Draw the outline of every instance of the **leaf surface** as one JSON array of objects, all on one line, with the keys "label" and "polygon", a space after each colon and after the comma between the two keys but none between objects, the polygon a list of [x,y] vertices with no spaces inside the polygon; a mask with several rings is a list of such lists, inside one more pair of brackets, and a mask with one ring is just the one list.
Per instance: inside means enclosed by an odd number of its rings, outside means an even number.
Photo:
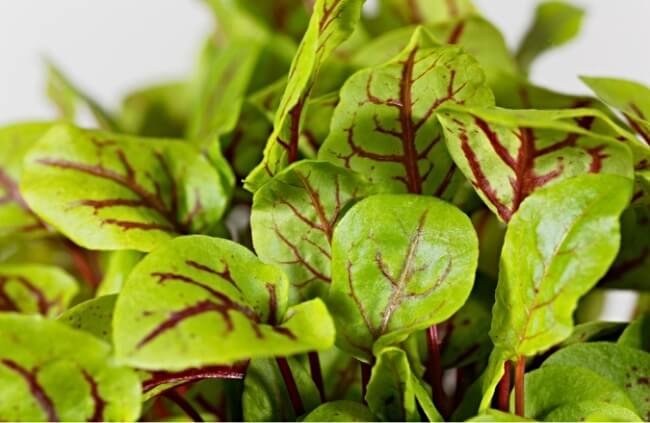
[{"label": "leaf surface", "polygon": [[74,330],[59,322],[45,320],[36,316],[24,316],[8,313],[0,314],[0,398],[0,420],[8,421],[136,421],[140,412],[140,383],[135,373],[130,369],[112,364],[109,345],[86,333]]},{"label": "leaf surface", "polygon": [[568,404],[557,408],[546,416],[545,421],[575,421],[598,422],[639,422],[643,421],[640,417],[626,407],[615,405],[602,401],[584,401],[582,402]]},{"label": "leaf surface", "polygon": [[332,251],[332,283],[328,304],[337,325],[337,346],[364,360],[371,360],[373,350],[405,340],[409,334],[446,319],[461,307],[471,291],[478,254],[476,235],[468,218],[456,208],[435,198],[403,194],[371,196],[357,203],[343,218],[335,228]]},{"label": "leaf surface", "polygon": [[31,151],[26,158],[27,167],[21,182],[21,190],[31,208],[41,217],[79,245],[89,249],[117,250],[124,249],[148,251],[162,242],[180,234],[206,232],[221,218],[229,199],[230,190],[227,182],[196,149],[184,142],[159,139],[148,139],[102,132],[82,130],[71,126],[61,125],[50,130]]},{"label": "leaf surface", "polygon": [[621,345],[645,351],[650,353],[650,313],[645,313],[637,318],[629,324],[618,339],[617,343]]},{"label": "leaf surface", "polygon": [[270,357],[327,349],[333,344],[334,328],[326,308],[319,299],[303,303],[287,310],[288,283],[284,274],[274,266],[264,264],[245,247],[226,240],[197,235],[174,239],[151,253],[137,265],[130,275],[117,301],[113,324],[117,356],[132,365],[145,369],[174,371],[209,365],[231,364],[237,361],[257,357]]},{"label": "leaf surface", "polygon": [[304,422],[321,422],[325,421],[332,422],[367,422],[376,421],[377,419],[366,406],[357,402],[341,400],[343,401],[333,401],[325,403],[316,408],[303,419]]},{"label": "leaf surface", "polygon": [[106,342],[112,345],[112,322],[117,295],[106,295],[85,301],[73,307],[58,317],[59,321],[75,329],[89,333]]}]

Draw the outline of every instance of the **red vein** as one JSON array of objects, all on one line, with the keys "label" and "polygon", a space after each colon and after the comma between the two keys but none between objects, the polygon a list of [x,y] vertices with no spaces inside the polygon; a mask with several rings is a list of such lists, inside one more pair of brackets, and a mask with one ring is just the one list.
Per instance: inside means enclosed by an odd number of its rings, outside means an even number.
[{"label": "red vein", "polygon": [[11,280],[23,286],[35,300],[38,310],[41,315],[47,315],[53,305],[57,304],[57,300],[49,301],[45,295],[44,292],[23,276],[13,275],[6,276],[4,275],[0,275],[0,291],[2,291],[1,298],[15,311],[20,311],[17,305],[8,295],[5,290],[5,288]]},{"label": "red vein", "polygon": [[39,383],[36,376],[37,369],[30,371],[24,368],[12,360],[8,359],[1,359],[0,362],[7,367],[20,375],[28,385],[32,395],[46,416],[48,421],[54,421],[58,422],[59,418],[57,414],[53,403],[51,399],[47,394],[44,389]]},{"label": "red vein", "polygon": [[94,404],[94,409],[92,415],[88,421],[93,422],[99,422],[103,421],[103,417],[104,411],[106,405],[106,401],[100,395],[97,382],[95,380],[86,370],[82,369],[82,374],[87,383],[89,384],[91,396],[93,400]]},{"label": "red vein", "polygon": [[220,379],[243,379],[249,362],[245,362],[229,366],[210,366],[199,368],[193,368],[177,372],[155,371],[150,373],[150,377],[142,382],[142,389],[145,393],[163,384],[182,383],[198,380],[215,378]]}]

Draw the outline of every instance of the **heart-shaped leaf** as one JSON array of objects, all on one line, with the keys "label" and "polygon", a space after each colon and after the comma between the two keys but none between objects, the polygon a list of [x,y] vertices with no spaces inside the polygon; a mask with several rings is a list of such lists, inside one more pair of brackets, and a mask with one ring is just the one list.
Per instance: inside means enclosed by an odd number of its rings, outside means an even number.
[{"label": "heart-shaped leaf", "polygon": [[0,420],[7,421],[136,421],[140,412],[140,383],[135,373],[127,368],[115,366],[111,361],[109,345],[89,334],[74,330],[59,322],[45,320],[36,316],[25,316],[6,313],[0,315],[0,412]]},{"label": "heart-shaped leaf", "polygon": [[288,284],[286,277],[277,267],[264,264],[247,249],[231,241],[197,235],[176,238],[150,253],[131,273],[117,300],[114,321],[114,336],[117,354],[123,361],[139,368],[174,371],[209,365],[228,364],[248,358],[281,356],[328,348],[333,344],[334,328],[326,308],[319,299],[303,303],[287,310]]},{"label": "heart-shaped leaf", "polygon": [[57,320],[75,329],[89,333],[106,342],[112,345],[112,322],[117,295],[104,295],[78,304],[59,316]]},{"label": "heart-shaped leaf", "polygon": [[315,409],[302,420],[304,422],[365,422],[377,421],[377,417],[374,416],[366,406],[357,402],[341,400],[343,401],[334,401],[323,404]]},{"label": "heart-shaped leaf", "polygon": [[604,274],[616,255],[620,240],[619,217],[631,198],[632,180],[617,175],[584,175],[575,177],[538,191],[526,199],[509,224],[503,248],[490,335],[495,345],[484,381],[484,396],[481,409],[488,408],[496,385],[503,372],[503,362],[521,356],[532,356],[549,348],[570,336],[573,328],[573,313],[580,298],[593,287]]},{"label": "heart-shaped leaf", "polygon": [[34,264],[0,264],[0,311],[14,311],[27,314],[39,314],[46,317],[54,317],[64,311],[78,290],[77,282],[66,272],[56,267]]},{"label": "heart-shaped leaf", "polygon": [[328,304],[337,324],[337,344],[343,349],[365,361],[371,361],[373,348],[377,351],[388,345],[403,341],[412,333],[447,319],[462,306],[471,292],[478,255],[477,239],[469,218],[456,208],[440,200],[430,197],[403,194],[399,195],[379,195],[368,197],[352,207],[335,228],[332,246],[332,284]]},{"label": "heart-shaped leaf", "polygon": [[557,365],[583,368],[590,370],[609,381],[614,383],[627,394],[636,407],[636,412],[641,416],[650,417],[650,404],[647,399],[650,391],[650,353],[612,343],[601,342],[576,344],[560,350],[544,361],[543,368]]},{"label": "heart-shaped leaf", "polygon": [[26,158],[27,167],[21,182],[21,190],[31,208],[41,217],[76,243],[86,248],[107,250],[126,249],[149,251],[160,243],[180,234],[208,231],[221,217],[228,202],[230,187],[224,179],[198,151],[186,143],[169,140],[148,139],[80,129],[62,124],[50,130],[31,151]]},{"label": "heart-shaped leaf", "polygon": [[[454,160],[466,177],[471,181],[479,195],[490,209],[506,222],[510,220],[526,197],[539,188],[578,175],[592,173],[615,174],[633,178],[632,158],[626,146],[612,138],[592,133],[586,130],[595,118],[597,112],[575,110],[557,111],[486,109],[445,110],[439,117],[445,132],[445,141]],[[580,119],[580,125],[565,120]]]},{"label": "heart-shaped leaf", "polygon": [[316,0],[310,21],[292,64],[287,85],[275,116],[273,132],[267,142],[262,161],[245,180],[245,186],[249,191],[254,191],[285,167],[298,159],[298,148],[304,109],[322,64],[337,47],[351,35],[360,17],[363,0]]},{"label": "heart-shaped leaf", "polygon": [[360,175],[346,169],[338,167],[326,162],[308,161],[300,161],[278,174],[255,193],[251,217],[251,226],[255,250],[263,261],[277,264],[287,273],[291,285],[290,294],[290,303],[295,303],[300,299],[326,296],[331,282],[330,266],[331,258],[331,245],[335,224],[351,204],[367,194],[369,187]]},{"label": "heart-shaped leaf", "polygon": [[31,147],[51,128],[52,124],[48,123],[27,123],[25,124],[17,124],[6,127],[0,129],[0,237],[11,237],[17,235],[26,235],[32,237],[46,234],[46,227],[38,217],[30,209],[19,190],[19,185],[23,169],[23,159]]},{"label": "heart-shaped leaf", "polygon": [[448,103],[488,106],[493,104],[493,98],[485,83],[484,74],[474,59],[456,47],[430,48],[433,44],[422,31],[418,30],[405,50],[388,63],[356,72],[344,85],[340,94],[341,99],[334,113],[330,134],[319,152],[319,158],[356,171],[393,192],[408,192],[450,198],[455,193],[454,185],[462,180],[461,175],[456,174],[454,165],[442,141],[442,132],[436,117],[437,109]]}]

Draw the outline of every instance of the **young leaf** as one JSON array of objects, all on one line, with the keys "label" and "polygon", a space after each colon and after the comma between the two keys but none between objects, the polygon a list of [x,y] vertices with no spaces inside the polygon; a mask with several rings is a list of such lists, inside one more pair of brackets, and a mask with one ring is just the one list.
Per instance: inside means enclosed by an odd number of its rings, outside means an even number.
[{"label": "young leaf", "polygon": [[612,175],[582,175],[538,191],[526,199],[509,224],[502,252],[499,278],[490,334],[495,346],[484,381],[484,397],[480,409],[487,409],[497,383],[503,372],[503,362],[521,356],[532,356],[567,338],[573,329],[572,314],[580,297],[590,290],[604,274],[616,255],[620,243],[619,218],[630,198],[632,181],[623,177]]},{"label": "young leaf", "polygon": [[119,132],[120,127],[116,120],[94,100],[70,81],[53,63],[47,63],[47,93],[49,97],[58,108],[62,118],[71,123],[75,121],[77,105],[81,105],[88,108],[95,119],[99,128],[105,130]]},{"label": "young leaf", "polygon": [[351,208],[337,225],[334,232],[332,247],[332,283],[328,304],[337,325],[337,346],[365,361],[372,361],[372,351],[379,351],[385,346],[401,342],[414,332],[445,320],[458,310],[468,297],[472,287],[478,254],[477,239],[469,218],[453,206],[431,197],[411,195],[376,195],[364,199]]},{"label": "young leaf", "polygon": [[75,329],[89,333],[106,342],[112,345],[112,322],[117,295],[105,295],[80,303],[59,316],[57,320]]},{"label": "young leaf", "polygon": [[584,15],[584,10],[568,3],[557,1],[547,1],[538,5],[535,16],[534,22],[519,46],[517,53],[517,60],[523,73],[529,73],[531,65],[537,57],[551,48],[560,46],[569,42],[579,33],[582,23],[582,19]]},{"label": "young leaf", "polygon": [[545,421],[563,421],[610,422],[644,422],[637,414],[625,407],[614,405],[604,401],[584,401],[560,406],[546,416]]},{"label": "young leaf", "polygon": [[0,314],[0,414],[0,420],[7,421],[136,421],[140,412],[140,383],[135,373],[130,369],[112,365],[109,345],[86,333],[74,330],[57,321],[48,321],[36,316],[24,316],[8,313]]},{"label": "young leaf", "polygon": [[31,237],[45,234],[46,227],[36,215],[32,212],[20,193],[19,184],[23,170],[23,159],[29,150],[51,127],[51,123],[27,123],[11,125],[0,129],[0,237],[11,237],[15,235],[27,235]]},{"label": "young leaf", "polygon": [[[296,416],[284,381],[275,360],[267,359],[254,359],[248,367],[244,381],[244,390],[242,398],[244,421],[295,421],[301,416]],[[302,403],[307,411],[315,409],[320,403],[319,393],[305,365],[294,358],[288,358],[289,367],[295,380]]]},{"label": "young leaf", "polygon": [[78,288],[76,281],[66,272],[56,267],[34,264],[0,264],[0,311],[13,311],[28,314],[39,314],[45,317],[55,317],[66,309],[68,305],[77,292]]},{"label": "young leaf", "polygon": [[302,420],[304,422],[367,422],[377,421],[377,417],[374,416],[366,406],[357,402],[341,400],[343,401],[335,401],[324,403],[315,409]]},{"label": "young leaf", "polygon": [[647,400],[650,389],[650,353],[607,342],[577,344],[562,349],[550,356],[543,364],[543,368],[551,366],[566,366],[584,368],[592,371],[607,380],[614,383],[627,394],[636,407],[636,413],[650,419],[650,404]]},{"label": "young leaf", "polygon": [[[446,111],[438,116],[445,131],[445,140],[450,153],[457,165],[474,186],[477,192],[489,208],[505,222],[509,222],[524,200],[537,189],[577,175],[593,173],[622,175],[631,178],[633,169],[631,154],[625,145],[615,139],[592,133],[582,127],[589,127],[597,112],[585,111],[546,111],[491,109],[459,109]],[[580,125],[565,121],[569,119],[579,119]]]},{"label": "young leaf", "polygon": [[309,25],[292,64],[287,85],[274,119],[274,130],[267,142],[262,163],[257,166],[245,180],[245,186],[249,191],[254,191],[285,167],[298,159],[298,145],[303,117],[303,111],[322,64],[331,53],[335,49],[350,36],[360,18],[362,0],[316,0]]},{"label": "young leaf", "polygon": [[600,376],[593,371],[577,367],[559,365],[540,368],[527,374],[525,378],[525,415],[530,418],[544,420],[553,412],[561,407],[586,401],[595,401],[607,403],[634,411],[634,405],[623,391],[615,384]]},{"label": "young leaf", "polygon": [[326,162],[308,161],[301,161],[284,170],[259,189],[254,195],[251,219],[254,249],[263,261],[277,264],[287,273],[291,285],[290,294],[290,303],[295,303],[300,299],[326,296],[331,282],[330,266],[331,258],[331,245],[335,224],[351,204],[367,194],[369,187],[360,175]]},{"label": "young leaf", "polygon": [[485,84],[485,77],[475,60],[457,47],[426,48],[431,45],[421,31],[417,31],[404,51],[388,63],[360,71],[347,80],[340,93],[341,100],[334,113],[330,134],[319,152],[319,158],[359,172],[373,182],[380,183],[385,190],[399,193],[406,192],[451,198],[455,191],[454,187],[461,179],[442,141],[442,132],[436,117],[438,108],[448,103],[488,106],[493,104],[493,98]]},{"label": "young leaf", "polygon": [[618,339],[617,344],[645,351],[650,353],[650,313],[647,313],[640,316],[629,324]]},{"label": "young leaf", "polygon": [[209,365],[228,364],[248,358],[281,356],[328,348],[333,344],[334,332],[333,324],[323,303],[319,299],[304,303],[287,310],[288,283],[284,274],[274,266],[263,264],[245,247],[226,240],[197,235],[177,238],[156,249],[141,261],[131,273],[118,298],[113,324],[116,353],[123,361],[140,368],[173,371]]},{"label": "young leaf", "polygon": [[599,97],[606,103],[622,112],[630,125],[647,144],[650,145],[650,88],[642,84],[626,80],[606,78],[581,77],[582,81]]},{"label": "young leaf", "polygon": [[27,202],[34,211],[77,244],[86,248],[107,250],[126,249],[148,251],[167,239],[182,234],[208,231],[220,219],[227,205],[230,188],[223,178],[200,153],[186,143],[168,140],[148,139],[80,129],[62,124],[50,130],[31,151],[26,158],[27,167],[21,182],[21,189]]}]

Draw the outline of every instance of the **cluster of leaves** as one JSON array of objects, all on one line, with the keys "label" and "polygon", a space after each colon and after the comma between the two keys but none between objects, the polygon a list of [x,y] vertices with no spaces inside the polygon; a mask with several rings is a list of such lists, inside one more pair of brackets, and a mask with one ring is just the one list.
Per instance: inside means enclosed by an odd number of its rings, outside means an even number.
[{"label": "cluster of leaves", "polygon": [[[543,3],[516,54],[509,51],[500,33],[466,0],[379,0],[373,10],[363,11],[363,0],[207,0],[220,25],[206,42],[192,78],[143,88],[127,96],[119,113],[107,111],[50,64],[47,92],[61,114],[57,122],[21,123],[0,129],[0,421],[173,420],[187,416],[195,420],[409,421],[650,420],[650,243],[650,89],[633,82],[600,78],[582,78],[597,97],[563,95],[531,84],[526,76],[537,56],[577,35],[583,12],[562,2]],[[597,321],[607,289],[638,290],[642,296],[630,324]],[[95,116],[96,129],[74,126],[79,109]]]}]

